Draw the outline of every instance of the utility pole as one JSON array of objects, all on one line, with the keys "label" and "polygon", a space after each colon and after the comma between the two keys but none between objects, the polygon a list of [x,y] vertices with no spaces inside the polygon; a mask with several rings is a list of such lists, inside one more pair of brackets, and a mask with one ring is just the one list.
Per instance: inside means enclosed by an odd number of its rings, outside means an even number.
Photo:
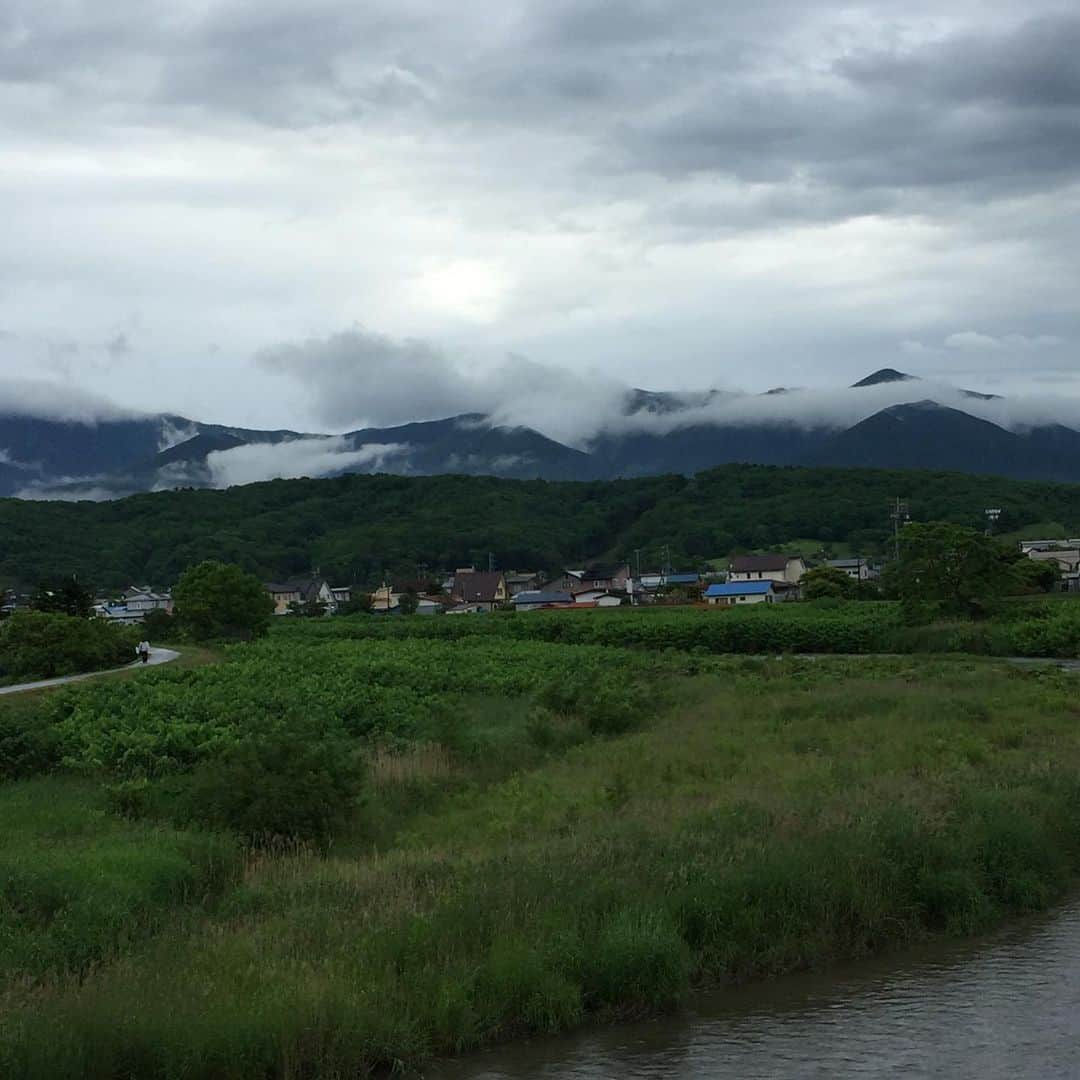
[{"label": "utility pole", "polygon": [[488,571],[492,573],[495,569],[495,558],[494,553],[489,553],[488,558]]},{"label": "utility pole", "polygon": [[909,501],[896,497],[890,516],[893,522],[894,532],[894,555],[898,562],[900,558],[900,535],[902,526],[910,522]]},{"label": "utility pole", "polygon": [[1001,508],[987,508],[984,512],[987,521],[985,534],[988,538],[993,535],[995,527],[1002,514]]},{"label": "utility pole", "polygon": [[670,573],[672,569],[671,565],[670,550],[670,544],[664,544],[664,551],[665,561],[663,571],[665,576]]},{"label": "utility pole", "polygon": [[641,548],[635,548],[636,574],[637,578],[640,582],[641,574]]}]

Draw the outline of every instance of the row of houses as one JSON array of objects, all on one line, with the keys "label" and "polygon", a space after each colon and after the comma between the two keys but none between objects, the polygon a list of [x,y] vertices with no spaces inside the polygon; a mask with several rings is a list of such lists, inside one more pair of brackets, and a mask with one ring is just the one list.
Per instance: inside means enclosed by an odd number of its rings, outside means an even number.
[{"label": "row of houses", "polygon": [[[406,607],[421,615],[486,613],[502,608],[525,612],[553,608],[604,608],[653,602],[676,591],[685,599],[701,598],[710,605],[782,602],[798,598],[806,564],[800,556],[769,554],[734,557],[723,582],[710,581],[697,572],[667,571],[634,575],[628,563],[591,563],[579,568],[568,568],[549,578],[537,571],[502,571],[460,567],[440,581],[417,579],[386,582],[371,593],[371,609],[376,615],[399,614],[407,596]],[[317,578],[266,584],[278,615],[288,615],[303,605],[316,604],[330,615],[351,598],[351,590]],[[834,560],[829,564],[862,582],[877,574],[866,559]]]},{"label": "row of houses", "polygon": [[307,605],[316,605],[328,614],[335,614],[339,607],[351,601],[352,591],[350,587],[336,587],[329,584],[325,579],[314,577],[309,579],[299,579],[283,582],[271,582],[264,585],[274,603],[274,614],[279,617],[291,614],[299,607]]},{"label": "row of houses", "polygon": [[148,586],[132,586],[122,592],[118,598],[100,598],[94,608],[96,614],[115,623],[130,625],[142,623],[150,612],[159,610],[171,615],[173,611],[173,599],[170,591],[156,591]]}]

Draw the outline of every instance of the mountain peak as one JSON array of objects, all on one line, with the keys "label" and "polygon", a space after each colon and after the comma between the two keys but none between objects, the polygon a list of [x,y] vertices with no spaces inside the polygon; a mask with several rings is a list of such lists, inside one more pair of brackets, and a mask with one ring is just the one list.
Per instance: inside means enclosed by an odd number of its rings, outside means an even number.
[{"label": "mountain peak", "polygon": [[889,368],[883,368],[853,384],[853,388],[869,387],[882,384],[915,380],[917,377]]}]

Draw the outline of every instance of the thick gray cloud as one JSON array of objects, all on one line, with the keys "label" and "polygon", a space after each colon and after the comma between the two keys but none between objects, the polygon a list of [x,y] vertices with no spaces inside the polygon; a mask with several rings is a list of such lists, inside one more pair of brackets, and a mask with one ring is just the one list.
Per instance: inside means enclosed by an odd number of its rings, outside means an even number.
[{"label": "thick gray cloud", "polygon": [[[1053,0],[925,0],[721,5],[700,0],[465,0],[450,7],[429,1],[117,0],[108,4],[11,0],[0,9],[0,134],[6,150],[0,192],[7,209],[0,253],[0,375],[53,378],[140,408],[176,411],[231,423],[337,427],[492,407],[513,419],[527,411],[499,388],[526,387],[536,414],[580,431],[582,399],[618,400],[625,385],[680,388],[842,384],[889,363],[1004,390],[1067,377],[1075,366],[1080,284],[1080,13]],[[303,377],[307,366],[361,372],[359,392],[329,399]]]}]

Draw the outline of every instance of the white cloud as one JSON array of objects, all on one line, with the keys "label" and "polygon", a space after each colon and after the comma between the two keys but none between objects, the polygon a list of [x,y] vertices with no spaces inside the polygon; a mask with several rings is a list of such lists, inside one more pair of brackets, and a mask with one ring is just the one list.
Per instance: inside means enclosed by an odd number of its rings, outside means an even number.
[{"label": "white cloud", "polygon": [[997,350],[1003,348],[1002,342],[991,336],[968,330],[948,335],[944,342],[945,347],[953,349],[972,351]]},{"label": "white cloud", "polygon": [[[809,427],[846,428],[889,406],[929,399],[1011,427],[1050,421],[1080,427],[1080,400],[1066,395],[1045,398],[1022,393],[1002,402],[984,402],[970,397],[960,387],[938,379],[921,379],[855,388],[801,389],[779,394],[756,394],[734,391],[684,395],[680,409],[631,409],[633,390],[627,383],[595,372],[577,372],[511,355],[487,370],[461,370],[448,355],[420,341],[398,342],[357,328],[325,339],[276,349],[264,355],[262,365],[291,378],[327,420],[390,424],[404,420],[437,418],[461,412],[477,413],[494,425],[530,427],[560,442],[584,449],[598,434],[662,433],[697,425],[794,424]],[[971,331],[950,335],[953,348],[970,349],[996,339]],[[946,350],[908,341],[907,355],[924,360],[945,354]]]},{"label": "white cloud", "polygon": [[1016,351],[1030,351],[1042,349],[1053,349],[1067,344],[1065,339],[1055,335],[1043,334],[1028,336],[1013,333],[998,337],[971,330],[950,334],[943,343],[946,348],[974,352],[994,352],[1009,349]]},{"label": "white cloud", "polygon": [[70,385],[23,378],[0,376],[0,416],[19,416],[92,425],[101,420],[134,419],[139,415],[132,410],[122,408],[105,398]]},{"label": "white cloud", "polygon": [[389,464],[399,463],[408,455],[409,447],[403,444],[366,444],[354,449],[344,437],[290,440],[275,444],[251,444],[208,454],[207,463],[214,486],[222,488],[274,479],[305,476],[315,478],[343,471],[377,471]]},{"label": "white cloud", "polygon": [[115,500],[119,495],[115,489],[104,487],[90,483],[82,485],[70,481],[61,493],[51,487],[30,485],[16,492],[13,497],[28,501],[56,501],[73,502],[82,501],[101,502]]}]

